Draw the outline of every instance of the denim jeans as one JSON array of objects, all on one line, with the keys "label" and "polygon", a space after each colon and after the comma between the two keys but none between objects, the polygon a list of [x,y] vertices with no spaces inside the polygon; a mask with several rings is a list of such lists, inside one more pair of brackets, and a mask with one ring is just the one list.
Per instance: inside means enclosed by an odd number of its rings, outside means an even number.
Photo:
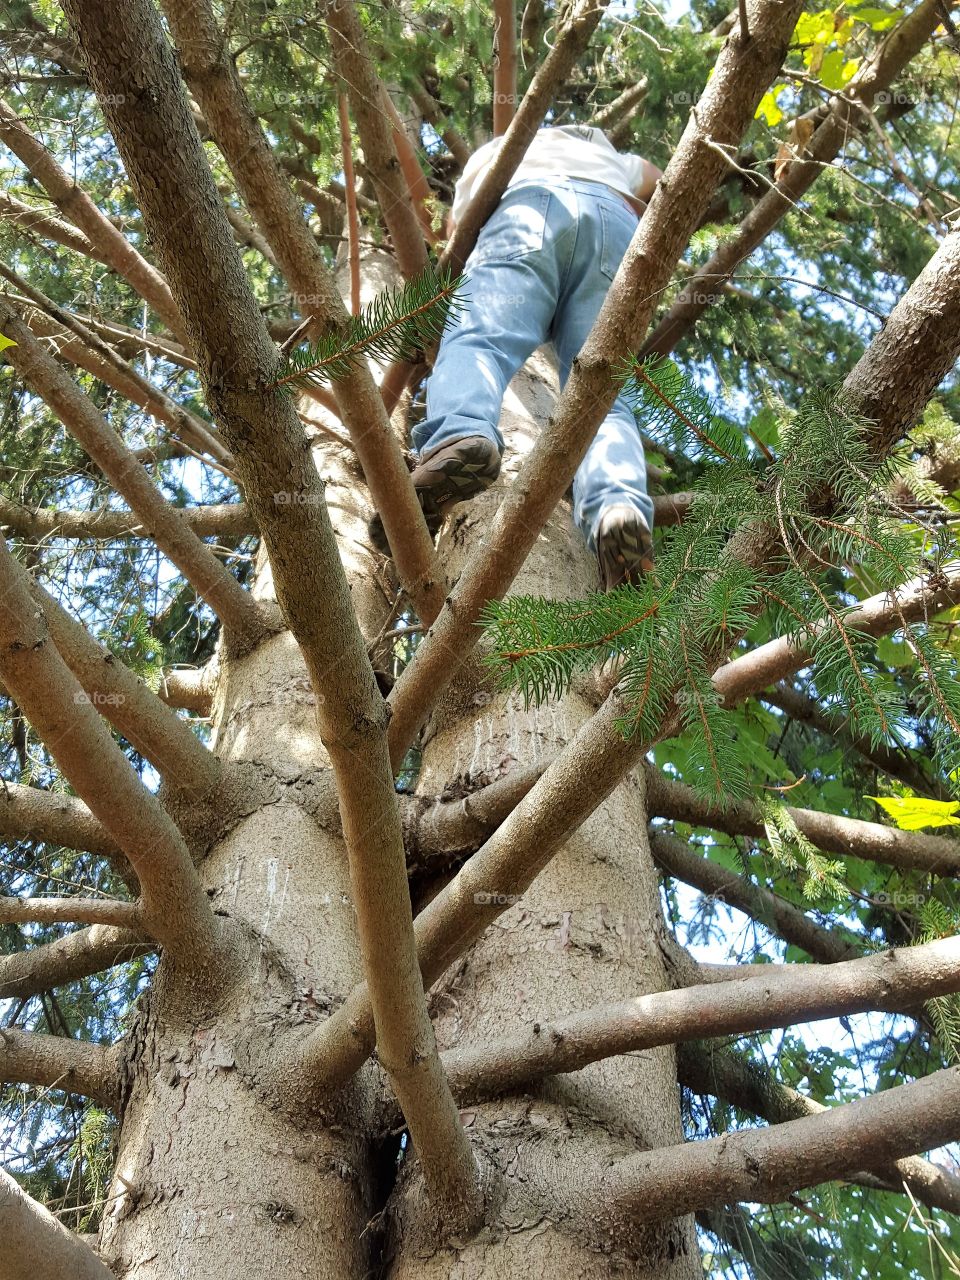
[{"label": "denim jeans", "polygon": [[[427,416],[413,431],[413,442],[422,459],[463,436],[486,436],[503,452],[503,439],[498,426],[503,396],[510,380],[536,347],[549,341],[557,354],[561,388],[600,310],[610,284],[637,225],[637,214],[611,189],[602,184],[574,178],[551,178],[548,183],[533,180],[510,187],[483,229],[465,267],[467,305],[460,314],[449,318],[427,388]],[[652,530],[654,505],[648,495],[644,452],[634,414],[625,399],[618,397],[596,434],[574,479],[574,517],[592,550],[601,514],[612,504],[625,504],[639,510]]]}]

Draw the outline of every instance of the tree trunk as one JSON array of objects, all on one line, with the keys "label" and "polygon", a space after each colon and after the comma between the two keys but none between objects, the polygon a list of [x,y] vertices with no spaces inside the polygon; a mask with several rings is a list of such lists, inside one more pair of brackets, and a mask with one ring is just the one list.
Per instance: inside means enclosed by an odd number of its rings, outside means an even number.
[{"label": "tree trunk", "polygon": [[[469,1134],[503,1177],[485,1231],[469,1242],[447,1242],[429,1207],[415,1160],[406,1161],[392,1199],[391,1280],[438,1280],[452,1275],[610,1277],[689,1280],[702,1274],[692,1219],[667,1222],[639,1232],[624,1221],[614,1236],[595,1229],[578,1189],[578,1174],[623,1151],[682,1141],[675,1055],[671,1048],[606,1060],[570,1075],[548,1078],[538,1088],[471,1107],[465,1114]],[[547,1020],[600,1003],[668,987],[659,940],[664,934],[657,879],[646,836],[647,818],[641,778],[633,774],[570,839],[555,859],[463,959],[453,965],[431,993],[440,1049],[476,1045],[499,1037],[507,1025]],[[562,749],[593,710],[576,692],[537,711],[487,685],[477,694],[475,667],[455,684],[425,728],[419,793],[455,798]],[[501,425],[508,445],[501,481],[471,505],[459,508],[440,539],[441,558],[452,580],[488,525],[502,492],[553,407],[556,374],[541,351],[515,379],[506,397]],[[516,582],[517,593],[574,599],[597,589],[597,569],[564,503],[558,507]],[[510,884],[490,884],[490,895],[513,894]]]},{"label": "tree trunk", "polygon": [[[430,1209],[414,1153],[406,1149],[397,1178],[391,1163],[397,1147],[380,1141],[376,1125],[377,1073],[371,1064],[322,1114],[286,1114],[264,1086],[263,1062],[244,1059],[245,1028],[277,1029],[326,1016],[361,977],[348,870],[331,774],[316,726],[314,698],[300,652],[287,631],[240,658],[220,648],[215,675],[215,747],[226,774],[215,827],[203,826],[188,812],[179,812],[215,907],[249,930],[252,954],[244,1000],[200,1023],[161,963],[150,995],[142,1000],[128,1038],[118,1160],[101,1234],[100,1253],[121,1278],[167,1280],[176,1275],[364,1277],[380,1264],[391,1277],[512,1276],[532,1267],[533,1274],[690,1280],[701,1274],[692,1219],[601,1235],[578,1202],[577,1172],[640,1147],[671,1145],[682,1138],[674,1050],[610,1059],[532,1090],[473,1107],[465,1116],[475,1149],[494,1167],[487,1227],[473,1240],[451,1242]],[[635,775],[583,826],[525,894],[436,986],[432,999],[441,1048],[483,1042],[509,1022],[547,1018],[668,986],[659,940],[663,930],[641,781]],[[577,693],[537,712],[460,680],[426,728],[419,791],[428,795],[464,793],[563,747],[592,709]],[[392,584],[367,543],[367,495],[353,452],[319,438],[314,447],[357,611],[368,639],[380,633],[390,613]],[[581,595],[596,588],[596,568],[563,503],[537,544],[516,589],[557,597]],[[503,478],[513,473],[555,400],[555,372],[542,352],[517,377],[506,399],[503,424],[509,447]],[[454,577],[500,497],[500,484],[449,522],[440,549]],[[273,599],[269,568],[261,558],[254,595]],[[388,1264],[371,1220],[386,1207]]]}]

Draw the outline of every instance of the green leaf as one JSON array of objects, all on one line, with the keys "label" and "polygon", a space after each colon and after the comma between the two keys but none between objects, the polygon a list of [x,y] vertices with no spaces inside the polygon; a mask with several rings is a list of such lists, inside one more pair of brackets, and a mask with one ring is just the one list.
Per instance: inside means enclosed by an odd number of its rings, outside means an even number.
[{"label": "green leaf", "polygon": [[856,20],[867,23],[874,31],[885,31],[894,25],[902,15],[902,10],[898,9],[892,10],[885,10],[873,7],[859,8],[855,16]]},{"label": "green leaf", "polygon": [[917,797],[902,798],[866,796],[876,803],[891,817],[901,830],[914,831],[932,827],[960,825],[960,817],[955,816],[960,810],[960,802],[946,802]]},{"label": "green leaf", "polygon": [[19,345],[13,340],[0,333],[0,352],[10,347]]},{"label": "green leaf", "polygon": [[824,87],[831,90],[837,91],[843,88],[853,76],[859,64],[859,59],[845,60],[843,50],[837,49],[829,52],[824,56],[820,70],[820,80]]},{"label": "green leaf", "polygon": [[783,118],[783,113],[777,105],[777,100],[787,86],[782,85],[775,87],[764,94],[757,108],[755,115],[756,119],[763,118],[771,128],[776,126]]}]

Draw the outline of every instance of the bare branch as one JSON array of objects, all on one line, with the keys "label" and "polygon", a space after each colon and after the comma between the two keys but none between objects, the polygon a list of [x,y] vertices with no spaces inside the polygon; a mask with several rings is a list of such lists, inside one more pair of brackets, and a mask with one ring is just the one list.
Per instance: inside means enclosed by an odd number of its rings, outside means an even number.
[{"label": "bare branch", "polygon": [[9,1083],[22,1083],[57,1089],[91,1098],[100,1104],[112,1109],[115,1105],[119,1080],[115,1052],[105,1047],[68,1038],[12,1029],[0,1030],[0,1080]]},{"label": "bare branch", "polygon": [[202,452],[207,452],[227,468],[231,463],[230,456],[206,424],[195,415],[184,409],[159,389],[153,386],[95,333],[70,312],[62,308],[10,269],[0,264],[0,274],[37,307],[73,334],[80,342],[67,342],[73,350],[85,350],[89,354],[74,362],[88,369],[94,363],[93,373],[171,428],[176,435]]},{"label": "bare branch", "polygon": [[433,246],[437,239],[429,210],[432,193],[421,168],[416,152],[406,132],[403,121],[386,86],[381,83],[381,97],[392,126],[392,138],[401,170],[410,195],[413,209],[423,237],[429,245]]},{"label": "bare branch", "polygon": [[411,191],[397,156],[391,122],[384,108],[384,87],[376,71],[359,17],[351,0],[337,0],[323,5],[323,14],[329,30],[335,68],[347,89],[363,150],[364,164],[376,190],[378,202],[391,237],[399,269],[405,278],[412,278],[428,265],[423,233],[415,211]]},{"label": "bare branch", "polygon": [[[131,535],[149,538],[149,533],[138,513],[106,507],[87,511],[52,508],[26,508],[0,495],[0,527],[7,528],[24,538],[41,540],[51,538],[111,540]],[[252,516],[245,503],[235,503],[178,508],[184,522],[198,538],[221,537],[239,537],[256,532]]]},{"label": "bare branch", "polygon": [[[379,1050],[408,1123],[430,1192],[451,1225],[474,1221],[482,1207],[476,1163],[441,1069],[417,963],[398,809],[386,739],[386,712],[357,622],[313,457],[290,399],[273,390],[277,358],[247,280],[192,121],[174,57],[150,0],[130,0],[120,9],[107,12],[77,0],[66,0],[65,10],[83,48],[91,77],[134,188],[151,238],[180,301],[223,438],[234,447],[240,479],[265,541],[280,603],[303,655],[317,699],[321,734],[335,773],[365,969],[372,985]],[[185,58],[192,65],[211,15],[204,9]],[[194,269],[197,247],[218,245],[218,253],[204,252],[205,274]],[[278,506],[272,495],[291,490],[304,500]],[[172,18],[180,36],[185,12],[171,3]],[[148,87],[153,110],[145,114],[140,104]],[[231,365],[222,367],[222,351],[231,351]]]},{"label": "bare branch", "polygon": [[[919,869],[934,875],[944,876],[960,874],[960,842],[918,832],[907,832],[895,827],[818,811],[787,806],[786,810],[800,831],[820,850],[868,859],[907,869]],[[647,768],[648,815],[678,820],[696,826],[704,826],[728,833],[765,837],[766,830],[760,809],[747,801],[735,803],[723,810],[688,785],[668,778],[658,770]]]},{"label": "bare branch", "polygon": [[0,323],[6,336],[18,343],[4,352],[10,362],[56,414],[146,525],[155,542],[194,586],[240,643],[255,644],[268,630],[265,613],[207,547],[187,527],[179,511],[169,505],[117,435],[75,383],[44,350],[14,310],[0,299]]},{"label": "bare branch", "polygon": [[134,930],[142,926],[142,913],[138,904],[115,899],[77,896],[62,898],[21,898],[13,896],[0,896],[0,924],[32,922],[39,923],[74,923],[116,925]]},{"label": "bare branch", "polygon": [[0,544],[0,668],[6,687],[20,705],[73,786],[129,858],[141,882],[145,920],[152,934],[186,964],[208,964],[223,951],[222,932],[182,838],[156,798],[148,792],[50,640],[45,622],[22,578],[23,573],[4,544]]},{"label": "bare branch", "polygon": [[726,1133],[719,1138],[630,1155],[587,1176],[579,1187],[612,1223],[629,1214],[631,1221],[647,1222],[733,1201],[775,1203],[786,1198],[791,1192],[854,1173],[865,1165],[880,1164],[953,1141],[960,1130],[960,1068],[951,1068],[813,1116],[767,1129]]},{"label": "bare branch", "polygon": [[55,845],[85,851],[112,859],[123,858],[119,846],[83,802],[70,795],[3,781],[0,785],[0,836],[7,840],[43,841]]},{"label": "bare branch", "polygon": [[72,225],[46,213],[4,192],[0,192],[0,217],[32,232],[42,238],[55,241],[76,252],[101,260],[95,248],[87,238]]},{"label": "bare branch", "polygon": [[157,950],[157,943],[140,932],[112,926],[94,925],[66,935],[50,943],[0,957],[0,999],[29,999],[45,991],[83,979]]},{"label": "bare branch", "polygon": [[899,1011],[931,998],[960,991],[960,939],[949,939],[824,966],[794,965],[718,985],[711,983],[637,997],[632,1000],[579,1012],[555,1022],[538,1021],[524,1031],[484,1044],[445,1052],[442,1057],[452,1087],[461,1105],[502,1093],[516,1092],[542,1076],[575,1071],[603,1058],[711,1036],[730,1036],[873,1010]]},{"label": "bare branch", "polygon": [[423,117],[439,134],[448,148],[458,167],[462,170],[470,158],[471,150],[469,146],[457,130],[441,117],[441,106],[418,77],[412,75],[407,83],[412,100]]},{"label": "bare branch", "polygon": [[493,133],[495,137],[505,133],[515,113],[517,98],[517,27],[516,0],[494,0],[494,58],[493,111]]},{"label": "bare branch", "polygon": [[348,244],[348,256],[350,280],[351,313],[355,315],[359,314],[361,301],[360,258],[360,228],[355,186],[355,180],[347,94],[339,94],[338,99],[338,108],[342,158],[345,182]]},{"label": "bare branch", "polygon": [[178,337],[182,336],[182,321],[169,289],[160,275],[129,243],[125,238],[96,207],[90,198],[75,184],[47,150],[32,134],[8,105],[0,100],[0,140],[18,156],[67,219],[81,230],[95,247],[98,255],[123,277],[139,295],[145,299]]},{"label": "bare branch", "polygon": [[0,1168],[0,1230],[4,1243],[4,1280],[39,1280],[44,1277],[70,1276],[72,1280],[115,1280],[114,1275],[87,1244],[70,1232],[45,1208],[26,1194],[9,1174]]},{"label": "bare branch", "polygon": [[168,705],[189,710],[201,716],[209,716],[212,707],[214,668],[209,662],[204,668],[176,669],[164,672],[159,693],[161,697]]},{"label": "bare branch", "polygon": [[[760,1116],[775,1125],[829,1110],[824,1105],[777,1081],[769,1070],[731,1048],[717,1047],[713,1042],[681,1044],[677,1046],[678,1075],[680,1083],[696,1092],[718,1097],[744,1111]],[[931,1207],[940,1208],[952,1213],[960,1213],[960,1178],[934,1163],[916,1156],[906,1156],[887,1166],[877,1166],[868,1172],[859,1170],[848,1175],[850,1181],[901,1192],[906,1185],[917,1198]]]},{"label": "bare branch", "polygon": [[70,615],[41,587],[22,572],[22,576],[45,618],[55,645],[95,709],[107,718],[155,767],[172,788],[199,798],[207,796],[219,782],[220,764],[216,757],[195,735],[188,724],[182,720],[123,663],[91,637],[84,626]]}]

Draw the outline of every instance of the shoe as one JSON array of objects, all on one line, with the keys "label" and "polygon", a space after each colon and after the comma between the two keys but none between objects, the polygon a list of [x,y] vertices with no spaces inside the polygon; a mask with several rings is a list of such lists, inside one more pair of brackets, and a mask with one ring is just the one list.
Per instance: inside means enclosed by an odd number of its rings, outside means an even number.
[{"label": "shoe", "polygon": [[601,578],[605,591],[610,591],[628,582],[636,586],[642,577],[652,571],[654,562],[652,534],[643,516],[633,507],[622,504],[608,508],[601,517],[597,535],[597,553]]},{"label": "shoe", "polygon": [[[482,436],[470,436],[453,441],[432,453],[413,470],[412,479],[431,537],[436,537],[447,511],[453,506],[473,497],[493,484],[500,472],[501,458],[495,443]],[[381,518],[377,513],[370,522],[369,529],[373,545],[383,554],[389,556],[390,552]]]}]

